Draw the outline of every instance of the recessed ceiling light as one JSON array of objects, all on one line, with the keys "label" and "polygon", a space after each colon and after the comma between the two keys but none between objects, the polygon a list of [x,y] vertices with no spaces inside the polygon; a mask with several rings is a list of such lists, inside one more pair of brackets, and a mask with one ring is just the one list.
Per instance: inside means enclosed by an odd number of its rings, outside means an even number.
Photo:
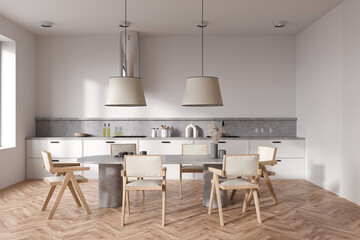
[{"label": "recessed ceiling light", "polygon": [[49,21],[42,21],[41,23],[40,21],[41,27],[47,28],[51,28],[52,27],[54,23]]},{"label": "recessed ceiling light", "polygon": [[278,21],[280,22],[276,22],[274,26],[276,28],[282,28],[286,26],[286,22],[284,21]]}]

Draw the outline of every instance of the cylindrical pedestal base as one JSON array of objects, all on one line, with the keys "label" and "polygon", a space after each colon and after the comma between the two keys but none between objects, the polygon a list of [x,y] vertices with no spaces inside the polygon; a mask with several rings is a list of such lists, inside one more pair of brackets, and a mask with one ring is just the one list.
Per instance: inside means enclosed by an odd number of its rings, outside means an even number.
[{"label": "cylindrical pedestal base", "polygon": [[[217,168],[221,168],[223,166],[220,164],[204,164],[203,173],[203,206],[209,207],[211,191],[211,181],[213,177],[213,173],[208,170],[209,167]],[[220,190],[221,199],[222,203],[222,206],[226,206],[228,205],[227,198],[227,191]],[[218,205],[216,195],[216,191],[215,194],[213,205],[213,208],[218,208]]]},{"label": "cylindrical pedestal base", "polygon": [[123,186],[121,174],[122,164],[99,164],[99,206],[109,208],[117,207],[122,205],[122,190]]}]

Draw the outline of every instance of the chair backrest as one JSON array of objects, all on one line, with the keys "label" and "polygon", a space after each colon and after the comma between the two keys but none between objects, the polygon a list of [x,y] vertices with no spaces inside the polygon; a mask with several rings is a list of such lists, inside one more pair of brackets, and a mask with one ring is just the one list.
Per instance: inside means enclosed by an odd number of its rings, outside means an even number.
[{"label": "chair backrest", "polygon": [[118,155],[120,151],[121,152],[133,152],[135,156],[136,154],[136,144],[111,144],[110,147],[110,152],[111,156]]},{"label": "chair backrest", "polygon": [[185,155],[207,155],[208,153],[208,149],[207,144],[182,144],[182,154]]},{"label": "chair backrest", "polygon": [[43,169],[44,167],[47,171],[51,172],[50,171],[53,167],[53,165],[51,153],[43,150],[42,152],[43,164]]},{"label": "chair backrest", "polygon": [[259,161],[261,162],[264,161],[275,161],[276,159],[276,155],[277,149],[276,147],[258,146]]},{"label": "chair backrest", "polygon": [[249,155],[225,155],[223,161],[223,169],[225,172],[226,176],[231,176],[235,177],[242,176],[253,176],[257,175],[257,171],[259,166],[259,155],[257,154],[251,154]]},{"label": "chair backrest", "polygon": [[124,158],[124,168],[126,172],[127,177],[159,177],[161,176],[162,166],[162,157],[157,155],[125,155]]}]

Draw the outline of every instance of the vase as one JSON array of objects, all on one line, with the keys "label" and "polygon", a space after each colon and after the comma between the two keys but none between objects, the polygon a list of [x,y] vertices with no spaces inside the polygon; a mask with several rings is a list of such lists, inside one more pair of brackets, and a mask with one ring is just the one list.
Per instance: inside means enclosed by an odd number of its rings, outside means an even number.
[{"label": "vase", "polygon": [[211,143],[211,158],[215,159],[218,158],[218,143]]}]

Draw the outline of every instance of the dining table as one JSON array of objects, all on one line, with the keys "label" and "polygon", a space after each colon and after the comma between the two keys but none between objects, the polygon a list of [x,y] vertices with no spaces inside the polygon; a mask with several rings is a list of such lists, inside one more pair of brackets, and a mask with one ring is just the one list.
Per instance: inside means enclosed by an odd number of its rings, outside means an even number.
[{"label": "dining table", "polygon": [[[77,158],[77,162],[85,164],[94,164],[98,165],[98,183],[99,185],[98,190],[99,206],[107,208],[112,208],[122,206],[122,194],[123,182],[121,174],[122,168],[123,170],[124,158],[110,155],[95,155],[93,156],[89,156]],[[208,169],[209,167],[222,168],[223,159],[213,158],[209,155],[162,155],[162,164],[186,164],[203,165],[203,206],[207,207],[209,206],[211,190],[211,181],[213,174]],[[227,197],[227,192],[222,190],[221,195],[222,206],[226,206],[228,204]],[[213,204],[213,208],[217,208],[218,206],[216,197]],[[196,191],[194,188],[190,191]]]}]

